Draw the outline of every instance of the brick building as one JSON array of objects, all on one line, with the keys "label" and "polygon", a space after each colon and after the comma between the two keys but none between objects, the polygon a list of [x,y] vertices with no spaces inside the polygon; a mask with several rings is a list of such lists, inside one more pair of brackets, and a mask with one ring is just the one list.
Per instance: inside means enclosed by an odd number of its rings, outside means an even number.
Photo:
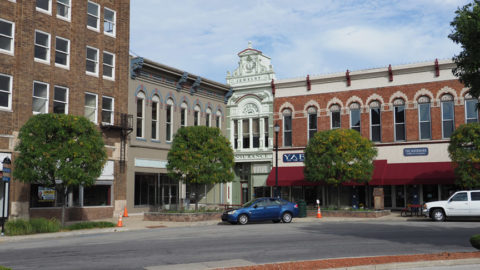
[{"label": "brick building", "polygon": [[[101,176],[93,187],[77,188],[69,194],[68,205],[70,206],[67,218],[71,220],[111,217],[115,210],[123,209],[126,198],[126,178],[121,166],[124,161],[124,153],[121,120],[127,111],[128,61],[129,39],[129,20],[130,0],[98,0],[86,1],[58,0],[2,0],[0,6],[0,158],[9,157],[15,159],[14,148],[19,129],[32,115],[40,113],[66,113],[76,115],[83,115],[92,120],[102,131],[108,154],[108,161]],[[60,208],[63,204],[62,196],[52,196],[55,192],[47,187],[23,184],[13,179],[10,190],[10,216],[23,218],[60,216]],[[47,199],[41,198],[40,194],[47,195]]]},{"label": "brick building", "polygon": [[[365,186],[342,186],[341,205],[350,205],[355,202],[372,205],[372,187],[384,187],[384,204],[386,208],[400,208],[409,203],[418,203],[447,198],[454,188],[454,175],[447,149],[450,135],[456,127],[466,122],[478,122],[477,101],[468,94],[468,90],[452,75],[453,62],[445,60],[398,66],[341,73],[295,79],[284,79],[275,82],[274,121],[280,125],[278,172],[282,195],[291,199],[305,198],[308,203],[314,203],[316,199],[320,199],[323,205],[336,204],[336,188],[323,185],[316,185],[303,178],[303,153],[309,139],[317,131],[339,128],[349,128],[357,130],[365,137],[373,141],[378,151],[372,180]],[[266,183],[271,186],[275,186],[275,171],[273,168]]]}]

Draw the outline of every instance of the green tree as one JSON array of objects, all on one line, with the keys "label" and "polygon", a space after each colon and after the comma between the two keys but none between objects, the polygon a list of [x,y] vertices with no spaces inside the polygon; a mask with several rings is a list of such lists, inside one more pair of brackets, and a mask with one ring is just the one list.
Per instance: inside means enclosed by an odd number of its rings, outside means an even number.
[{"label": "green tree", "polygon": [[[197,190],[199,184],[210,184],[231,182],[234,176],[232,170],[234,162],[233,151],[227,138],[223,136],[218,128],[212,128],[204,126],[192,126],[179,129],[174,137],[170,151],[167,158],[168,162],[167,167],[170,177],[179,181],[184,181],[187,183],[194,184]],[[195,210],[198,210],[198,192],[195,192]]]},{"label": "green tree", "polygon": [[463,50],[457,55],[453,59],[457,66],[452,71],[466,87],[470,88],[471,95],[478,98],[480,94],[480,0],[474,0],[473,2],[457,9],[455,18],[451,23],[453,30],[451,34],[448,37],[456,43],[461,45]]},{"label": "green tree", "polygon": [[[81,185],[86,186],[91,186],[100,175],[107,158],[106,152],[101,134],[93,123],[84,117],[60,114],[39,114],[30,118],[20,130],[19,135],[19,142],[14,149],[19,153],[14,160],[13,176],[17,180],[27,183],[38,184],[56,189],[56,194],[63,192],[64,202],[62,209],[62,226],[65,222],[65,209],[69,190],[73,187]],[[61,184],[56,185],[56,180],[61,180]]]},{"label": "green tree", "polygon": [[451,136],[448,149],[450,158],[454,162],[455,166],[456,184],[466,189],[470,189],[480,187],[480,124],[476,123],[463,124],[455,130]]},{"label": "green tree", "polygon": [[314,137],[310,139],[305,150],[305,164],[304,173],[307,180],[314,182],[324,182],[328,184],[332,184],[337,187],[337,206],[340,207],[340,184],[348,182],[366,183],[371,180],[373,169],[373,159],[377,156],[377,151],[372,142],[367,139],[362,137],[359,132],[349,129],[336,129],[334,130],[329,130],[316,133]]}]

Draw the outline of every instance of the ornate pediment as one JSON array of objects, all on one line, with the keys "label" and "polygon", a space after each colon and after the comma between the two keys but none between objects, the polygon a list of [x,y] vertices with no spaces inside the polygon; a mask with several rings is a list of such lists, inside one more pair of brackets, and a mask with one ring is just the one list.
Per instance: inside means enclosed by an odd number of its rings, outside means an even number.
[{"label": "ornate pediment", "polygon": [[248,103],[243,107],[242,111],[243,115],[248,115],[257,114],[259,113],[259,109],[255,104],[251,103]]}]

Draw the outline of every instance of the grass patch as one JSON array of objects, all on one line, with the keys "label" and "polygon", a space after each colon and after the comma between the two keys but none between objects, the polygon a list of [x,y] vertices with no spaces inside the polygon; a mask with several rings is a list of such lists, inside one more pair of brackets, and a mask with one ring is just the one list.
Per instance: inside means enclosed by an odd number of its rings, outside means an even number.
[{"label": "grass patch", "polygon": [[77,223],[64,227],[64,229],[69,230],[78,230],[85,229],[102,228],[106,228],[115,227],[115,224],[111,222],[102,221],[96,222],[86,221],[88,222],[81,222]]},{"label": "grass patch", "polygon": [[474,235],[470,238],[470,242],[473,247],[480,250],[480,234],[476,234],[478,235]]},{"label": "grass patch", "polygon": [[59,232],[61,227],[60,224],[56,219],[52,219],[36,218],[37,219],[32,219],[28,221],[26,220],[20,219],[8,221],[5,224],[5,231],[6,235],[12,236],[19,235],[25,235],[38,233]]},{"label": "grass patch", "polygon": [[60,231],[61,227],[61,225],[59,221],[55,219],[49,219],[49,220],[42,218],[34,218],[36,219],[32,219],[29,221],[32,227],[34,233],[45,233],[56,232]]},{"label": "grass patch", "polygon": [[0,270],[13,270],[11,268],[5,267],[0,265]]}]

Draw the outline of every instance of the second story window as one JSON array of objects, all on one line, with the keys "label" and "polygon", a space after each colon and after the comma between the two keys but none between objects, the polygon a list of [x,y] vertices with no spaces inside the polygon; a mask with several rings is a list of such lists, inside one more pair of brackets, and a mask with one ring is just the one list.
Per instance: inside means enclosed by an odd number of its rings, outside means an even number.
[{"label": "second story window", "polygon": [[361,131],[361,117],[360,104],[358,103],[354,103],[350,104],[350,128],[359,132]]},{"label": "second story window", "polygon": [[98,76],[98,64],[99,66],[98,59],[98,49],[91,47],[87,47],[86,50],[86,74],[91,75]]},{"label": "second story window", "polygon": [[173,109],[174,103],[171,98],[167,100],[166,109],[166,141],[168,142],[172,141],[173,133],[173,120],[172,122],[173,116]]},{"label": "second story window", "polygon": [[222,116],[221,111],[218,110],[216,114],[216,127],[220,129],[221,129],[221,120]]},{"label": "second story window", "polygon": [[113,80],[115,76],[115,55],[111,53],[104,51],[103,54],[103,78],[111,79]]},{"label": "second story window", "polygon": [[394,119],[395,137],[395,141],[404,141],[406,140],[406,136],[405,131],[406,133],[405,124],[405,103],[403,99],[398,98],[394,100],[393,104],[394,108]]},{"label": "second story window", "polygon": [[381,107],[380,102],[376,101],[372,101],[370,104],[370,124],[371,140],[374,142],[381,142]]},{"label": "second story window", "polygon": [[200,124],[200,108],[197,104],[194,109],[194,126],[199,126]]},{"label": "second story window", "polygon": [[35,45],[34,54],[35,60],[48,64],[49,64],[50,60],[50,34],[36,30],[35,33]]},{"label": "second story window", "polygon": [[97,122],[98,102],[96,94],[89,93],[85,93],[85,102],[84,113],[85,117],[94,123],[98,123]]},{"label": "second story window", "polygon": [[292,146],[292,112],[290,109],[286,109],[282,112],[283,116],[283,146]]},{"label": "second story window", "polygon": [[264,147],[267,148],[269,147],[269,118],[267,117],[265,118],[264,119]]},{"label": "second story window", "polygon": [[59,86],[54,86],[53,108],[54,113],[64,114],[68,114],[68,88]]},{"label": "second story window", "polygon": [[152,106],[151,125],[151,139],[154,140],[158,140],[159,138],[159,126],[160,100],[158,96],[154,95],[152,99]]},{"label": "second story window", "polygon": [[473,98],[468,92],[465,96],[465,123],[477,123],[478,121],[478,110],[477,108],[478,100]]},{"label": "second story window", "polygon": [[87,10],[87,28],[97,31],[99,31],[99,26],[100,10],[100,6],[94,2],[88,1]]},{"label": "second story window", "polygon": [[0,53],[4,53],[13,54],[14,52],[14,23],[6,20],[0,19]]},{"label": "second story window", "polygon": [[314,136],[317,131],[317,111],[315,107],[310,107],[307,109],[308,119],[308,140],[309,140],[314,137]]},{"label": "second story window", "polygon": [[36,0],[36,10],[42,12],[49,14],[51,14],[51,0]]},{"label": "second story window", "polygon": [[430,104],[430,98],[427,96],[421,96],[418,100],[418,113],[419,123],[420,139],[422,140],[427,139],[431,139],[431,125]]},{"label": "second story window", "polygon": [[206,126],[209,127],[211,126],[211,110],[212,109],[208,108],[206,110]]},{"label": "second story window", "polygon": [[69,61],[70,41],[66,39],[60,37],[56,37],[55,52],[55,65],[58,66],[65,67],[69,68]]},{"label": "second story window", "polygon": [[188,106],[187,103],[183,102],[181,105],[181,109],[180,126],[182,127],[186,127],[187,125]]},{"label": "second story window", "polygon": [[57,17],[63,19],[70,21],[71,13],[71,0],[57,0]]},{"label": "second story window", "polygon": [[446,94],[441,97],[442,125],[442,137],[445,138],[450,138],[450,137],[454,130],[454,101],[453,96],[449,94]]},{"label": "second story window", "polygon": [[115,36],[116,32],[116,12],[107,8],[104,8],[104,33],[111,36]]},{"label": "second story window", "polygon": [[252,126],[253,144],[253,148],[259,148],[260,146],[260,119],[258,118],[253,118],[252,121]]},{"label": "second story window", "polygon": [[145,107],[145,96],[143,92],[139,92],[136,99],[136,137],[139,138],[143,138],[144,123]]},{"label": "second story window", "polygon": [[12,78],[11,76],[3,74],[0,74],[0,109],[3,109],[10,110],[11,108]]},{"label": "second story window", "polygon": [[35,81],[33,84],[33,101],[32,105],[33,113],[35,114],[44,113],[48,113],[48,109],[49,89],[49,85],[46,83]]},{"label": "second story window", "polygon": [[250,148],[250,119],[243,119],[242,122],[242,147],[243,149],[247,149]]},{"label": "second story window", "polygon": [[111,125],[113,125],[114,121],[114,99],[111,97],[102,96],[102,124]]},{"label": "second story window", "polygon": [[234,138],[233,145],[234,149],[238,149],[239,139],[239,129],[238,131],[239,120],[234,120],[233,123],[233,140]]},{"label": "second story window", "polygon": [[336,129],[341,128],[341,123],[340,106],[337,104],[335,104],[331,106],[330,105],[331,123],[331,129]]}]

